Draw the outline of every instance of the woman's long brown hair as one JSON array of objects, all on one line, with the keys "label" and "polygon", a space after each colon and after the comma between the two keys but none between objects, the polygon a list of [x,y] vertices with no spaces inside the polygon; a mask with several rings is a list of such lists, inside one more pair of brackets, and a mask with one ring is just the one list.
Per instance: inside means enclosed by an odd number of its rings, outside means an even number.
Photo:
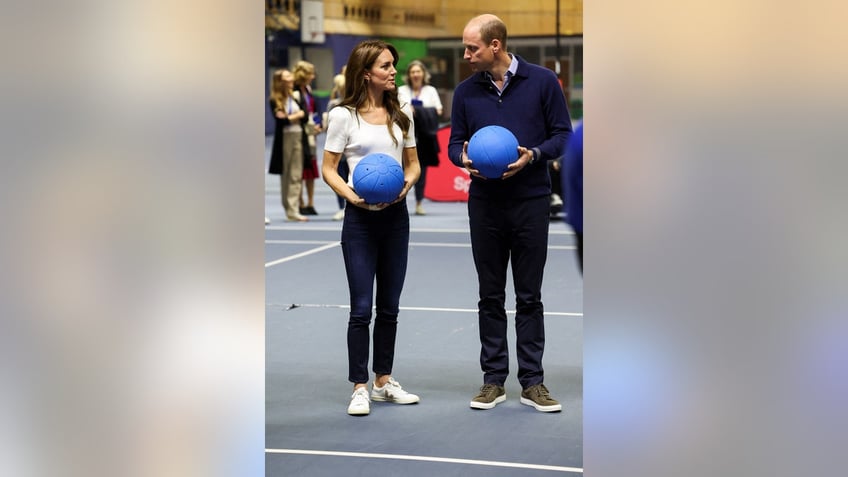
[{"label": "woman's long brown hair", "polygon": [[276,70],[273,74],[270,94],[270,98],[275,102],[275,112],[278,111],[285,110],[285,100],[289,98],[290,92],[284,87],[283,78],[283,74],[288,71],[286,68]]},{"label": "woman's long brown hair", "polygon": [[[368,94],[367,83],[365,79],[365,72],[371,69],[379,56],[384,50],[389,49],[394,59],[392,64],[396,67],[399,57],[398,52],[394,46],[381,40],[366,40],[359,43],[352,51],[348,60],[345,72],[345,82],[344,97],[339,105],[357,110],[364,109],[368,104]],[[392,129],[394,122],[399,125],[405,138],[408,135],[411,121],[407,115],[402,112],[398,98],[397,89],[383,91],[383,104],[388,114],[388,119],[386,125],[395,145],[399,144],[398,139],[394,137]]]}]

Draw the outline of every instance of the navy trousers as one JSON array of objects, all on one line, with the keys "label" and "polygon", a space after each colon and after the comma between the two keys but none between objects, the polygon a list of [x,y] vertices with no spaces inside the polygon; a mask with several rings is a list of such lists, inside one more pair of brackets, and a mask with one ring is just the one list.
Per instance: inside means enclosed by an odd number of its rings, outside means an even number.
[{"label": "navy trousers", "polygon": [[349,365],[349,381],[353,383],[366,383],[369,379],[368,369],[370,332],[375,282],[376,286],[376,311],[373,334],[373,372],[377,374],[391,374],[393,365],[399,303],[407,267],[409,239],[409,215],[405,200],[379,211],[370,211],[348,204],[346,208],[342,231],[341,242],[350,295],[350,311],[347,334]]},{"label": "navy trousers", "polygon": [[507,340],[507,318],[505,308],[505,292],[508,266],[511,262],[516,299],[515,329],[518,366],[518,379],[523,388],[542,383],[544,379],[542,363],[545,342],[543,305],[541,297],[543,274],[547,256],[549,218],[549,196],[521,200],[469,198],[468,209],[473,257],[478,277],[479,295],[478,312],[481,347],[480,362],[486,384],[503,385],[509,373],[509,354]]}]

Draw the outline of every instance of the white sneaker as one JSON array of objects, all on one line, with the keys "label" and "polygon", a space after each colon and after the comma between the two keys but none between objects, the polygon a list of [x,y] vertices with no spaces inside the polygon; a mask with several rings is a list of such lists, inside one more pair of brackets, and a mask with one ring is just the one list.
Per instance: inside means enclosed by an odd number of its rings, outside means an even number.
[{"label": "white sneaker", "polygon": [[270,218],[266,216],[265,219],[265,225],[267,225],[271,223]]},{"label": "white sneaker", "polygon": [[555,193],[552,193],[550,197],[551,207],[559,207],[563,206],[563,201],[559,195]]},{"label": "white sneaker", "polygon": [[343,209],[339,210],[332,218],[333,221],[340,221],[344,219],[345,214],[345,210]]},{"label": "white sneaker", "polygon": [[347,411],[349,415],[368,415],[370,412],[370,401],[367,389],[366,387],[360,387],[355,390],[351,397],[351,401]]},{"label": "white sneaker", "polygon": [[381,389],[374,385],[371,394],[371,401],[391,402],[401,404],[411,404],[419,402],[419,396],[404,391],[399,383],[392,378],[389,378],[389,380]]}]

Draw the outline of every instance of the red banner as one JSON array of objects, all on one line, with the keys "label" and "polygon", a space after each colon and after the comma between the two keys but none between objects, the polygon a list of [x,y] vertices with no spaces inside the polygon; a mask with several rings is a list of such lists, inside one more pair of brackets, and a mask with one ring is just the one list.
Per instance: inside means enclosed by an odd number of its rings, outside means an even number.
[{"label": "red banner", "polygon": [[439,157],[439,166],[431,166],[427,168],[427,173],[425,189],[425,198],[434,201],[441,201],[466,202],[468,198],[468,191],[471,179],[469,174],[465,169],[457,167],[449,160],[447,155],[450,132],[450,126],[444,126],[438,131],[437,136],[440,148]]}]

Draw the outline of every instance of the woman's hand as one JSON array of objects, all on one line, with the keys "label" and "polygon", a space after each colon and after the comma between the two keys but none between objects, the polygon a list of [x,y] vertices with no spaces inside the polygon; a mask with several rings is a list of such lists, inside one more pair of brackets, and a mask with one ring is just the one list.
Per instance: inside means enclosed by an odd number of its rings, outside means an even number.
[{"label": "woman's hand", "polygon": [[388,206],[405,200],[409,191],[410,191],[413,185],[409,180],[405,180],[403,187],[399,194],[397,198],[390,203],[386,204]]},{"label": "woman's hand", "polygon": [[388,203],[370,204],[366,203],[365,199],[357,195],[355,199],[351,200],[348,200],[351,204],[369,211],[377,211],[382,210],[392,204]]}]

